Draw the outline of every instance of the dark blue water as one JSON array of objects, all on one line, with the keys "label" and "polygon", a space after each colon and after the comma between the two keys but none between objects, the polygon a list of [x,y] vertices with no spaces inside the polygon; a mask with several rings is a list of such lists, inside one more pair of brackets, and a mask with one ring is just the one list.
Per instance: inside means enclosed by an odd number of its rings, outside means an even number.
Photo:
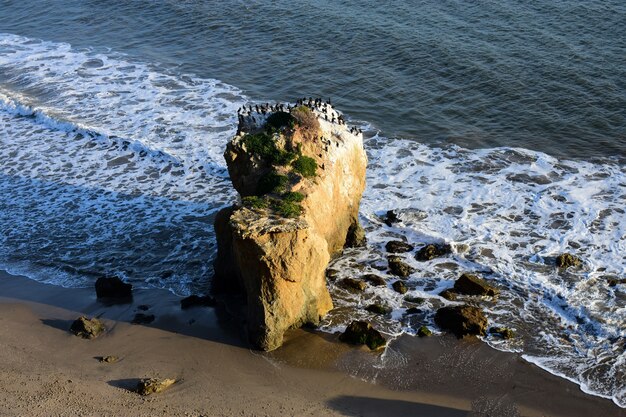
[{"label": "dark blue water", "polygon": [[353,118],[370,122],[388,137],[404,137],[427,143],[455,143],[467,147],[513,146],[545,151],[558,156],[585,158],[597,156],[622,156],[626,154],[626,4],[622,1],[391,1],[387,2],[311,1],[45,1],[0,1],[0,31],[53,41],[67,42],[77,47],[108,48],[203,77],[216,78],[242,89],[250,98],[261,100],[291,100],[302,95],[330,96]]}]

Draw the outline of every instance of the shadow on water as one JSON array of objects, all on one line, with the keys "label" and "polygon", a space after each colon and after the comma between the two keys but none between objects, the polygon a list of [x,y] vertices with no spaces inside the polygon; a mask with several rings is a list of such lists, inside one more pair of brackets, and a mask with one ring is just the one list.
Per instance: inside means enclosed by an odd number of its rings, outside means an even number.
[{"label": "shadow on water", "polygon": [[327,405],[347,416],[377,416],[394,417],[417,416],[460,417],[469,417],[469,412],[452,408],[399,400],[380,399],[367,397],[355,396],[339,396],[330,400]]}]

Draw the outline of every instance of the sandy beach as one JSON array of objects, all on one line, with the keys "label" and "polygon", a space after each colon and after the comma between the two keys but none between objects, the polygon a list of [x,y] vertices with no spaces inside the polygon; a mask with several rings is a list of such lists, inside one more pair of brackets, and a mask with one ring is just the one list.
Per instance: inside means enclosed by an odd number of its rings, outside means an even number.
[{"label": "sandy beach", "polygon": [[[377,354],[339,344],[335,336],[304,330],[291,331],[284,346],[271,354],[252,351],[243,344],[237,321],[218,308],[180,309],[180,298],[162,290],[136,290],[132,304],[107,306],[97,301],[92,289],[65,289],[2,273],[0,279],[0,414],[4,416],[153,416],[157,415],[176,416],[407,416],[626,416],[626,412],[607,400],[584,394],[576,385],[551,375],[521,360],[518,356],[494,351],[479,341],[458,340],[448,337],[402,338],[392,343],[382,361]],[[107,333],[93,340],[83,340],[68,332],[71,322],[81,314],[100,317],[107,326]],[[176,378],[178,382],[166,392],[143,398],[131,391],[139,379],[146,377]],[[156,315],[156,320],[147,326],[130,324],[140,305],[149,306],[143,313]],[[97,357],[116,355],[121,361],[112,364],[100,363]]]}]

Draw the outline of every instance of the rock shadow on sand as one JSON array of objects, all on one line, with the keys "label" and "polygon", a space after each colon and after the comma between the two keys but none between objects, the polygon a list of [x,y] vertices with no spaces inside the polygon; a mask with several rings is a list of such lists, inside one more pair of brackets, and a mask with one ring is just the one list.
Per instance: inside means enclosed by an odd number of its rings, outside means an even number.
[{"label": "rock shadow on sand", "polygon": [[379,416],[394,417],[417,416],[458,417],[469,417],[467,411],[446,407],[407,401],[354,396],[338,396],[328,401],[326,405],[348,416]]}]

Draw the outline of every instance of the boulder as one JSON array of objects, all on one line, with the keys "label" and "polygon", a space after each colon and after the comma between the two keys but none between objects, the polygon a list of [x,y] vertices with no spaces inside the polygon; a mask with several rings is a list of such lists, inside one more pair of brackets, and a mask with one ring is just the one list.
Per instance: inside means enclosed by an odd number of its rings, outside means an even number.
[{"label": "boulder", "polygon": [[146,396],[152,394],[161,392],[169,387],[177,381],[174,379],[164,379],[150,378],[148,379],[143,379],[138,382],[136,388],[136,392],[142,396]]},{"label": "boulder", "polygon": [[124,282],[119,278],[115,276],[110,277],[101,277],[97,279],[95,286],[97,298],[129,299],[132,299],[132,285]]},{"label": "boulder", "polygon": [[401,294],[405,294],[408,290],[408,289],[406,285],[403,281],[399,280],[397,281],[396,281],[392,284],[392,288],[397,292]]},{"label": "boulder", "polygon": [[339,283],[340,286],[347,289],[359,291],[364,291],[367,287],[365,282],[351,278],[343,278]]},{"label": "boulder", "polygon": [[390,272],[394,275],[401,277],[407,277],[412,274],[416,270],[404,262],[402,258],[398,256],[393,255],[388,257],[388,263]]},{"label": "boulder", "polygon": [[418,329],[417,334],[420,337],[427,337],[432,335],[432,331],[426,326],[422,326]]},{"label": "boulder", "polygon": [[92,339],[98,337],[101,333],[105,331],[105,327],[103,323],[95,317],[90,319],[84,316],[81,316],[72,323],[70,330],[73,333],[77,336],[88,339]]},{"label": "boulder", "polygon": [[380,314],[384,315],[389,314],[392,312],[392,308],[378,303],[376,303],[370,305],[366,307],[366,310],[372,313],[376,314]]},{"label": "boulder", "polygon": [[455,282],[454,287],[454,291],[459,294],[487,296],[494,296],[499,294],[499,290],[489,284],[484,280],[474,275],[467,273],[463,273]]},{"label": "boulder", "polygon": [[486,331],[488,323],[487,319],[484,314],[479,308],[473,306],[464,305],[460,306],[452,306],[439,308],[435,315],[435,321],[438,326],[443,329],[449,331],[454,334],[459,338],[469,335],[478,335],[482,336],[486,335]]},{"label": "boulder", "polygon": [[216,300],[212,297],[208,295],[204,296],[192,295],[185,298],[180,301],[181,305],[181,309],[184,310],[194,307],[214,307],[216,304]]},{"label": "boulder", "polygon": [[493,335],[495,335],[503,339],[510,339],[514,337],[515,336],[514,331],[506,327],[492,327],[490,328],[489,329],[489,333]]},{"label": "boulder", "polygon": [[582,261],[577,257],[573,255],[568,253],[557,255],[556,260],[556,266],[560,268],[577,267],[582,265]]},{"label": "boulder", "polygon": [[340,337],[340,340],[346,343],[356,345],[367,345],[372,351],[385,346],[386,340],[383,336],[368,323],[363,321],[353,321],[346,329]]},{"label": "boulder", "polygon": [[397,223],[401,221],[394,210],[388,210],[385,217],[384,221],[386,225],[391,227],[394,223]]},{"label": "boulder", "polygon": [[405,301],[419,305],[424,303],[425,301],[425,299],[421,297],[409,296],[405,296],[404,299]]},{"label": "boulder", "polygon": [[390,253],[400,253],[409,252],[413,250],[414,246],[406,242],[402,241],[389,241],[385,246],[386,251]]},{"label": "boulder", "polygon": [[426,261],[452,253],[452,247],[448,244],[430,244],[423,247],[416,253],[415,258],[419,261]]},{"label": "boulder", "polygon": [[439,297],[440,296],[445,299],[451,301],[455,301],[457,300],[457,296],[456,291],[455,293],[453,289],[446,289],[439,293]]},{"label": "boulder", "polygon": [[329,261],[346,247],[363,244],[364,233],[358,222],[359,203],[365,186],[366,157],[361,133],[350,132],[349,126],[325,121],[322,111],[298,105],[291,113],[294,118],[288,125],[267,126],[263,115],[253,118],[247,115],[241,116],[238,134],[228,143],[224,155],[232,183],[242,199],[242,203],[222,210],[215,216],[215,228],[218,250],[214,265],[213,291],[241,294],[245,300],[247,334],[253,346],[263,350],[274,350],[282,344],[284,331],[307,324],[317,324],[333,306],[326,284],[325,272]]},{"label": "boulder", "polygon": [[369,283],[374,286],[385,286],[386,282],[384,278],[378,275],[374,274],[366,274],[361,278],[365,281]]}]

